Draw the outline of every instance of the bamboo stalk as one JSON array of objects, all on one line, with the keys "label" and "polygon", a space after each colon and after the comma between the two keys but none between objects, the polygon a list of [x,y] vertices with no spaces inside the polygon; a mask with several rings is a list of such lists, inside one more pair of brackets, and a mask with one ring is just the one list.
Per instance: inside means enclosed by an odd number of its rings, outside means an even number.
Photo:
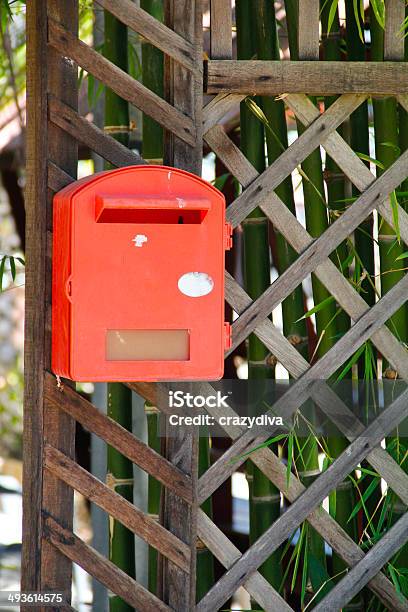
[{"label": "bamboo stalk", "polygon": [[[357,517],[349,521],[350,514],[357,501],[356,494],[351,479],[345,479],[331,496],[330,512],[337,522],[353,539],[357,541]],[[345,206],[346,191],[345,178],[341,170],[331,157],[327,155],[325,166],[330,222],[334,222]],[[329,61],[341,60],[341,37],[339,16],[337,9],[329,33],[329,22],[331,7],[328,3],[321,0],[321,18],[324,60]],[[328,436],[327,443],[329,454],[334,459],[340,456],[348,446],[347,440],[339,433],[334,436]],[[350,317],[342,310],[337,316],[331,327],[335,337],[337,338],[347,332],[350,327]],[[336,250],[333,260],[337,267],[341,269],[349,254],[347,243],[343,242]],[[333,553],[332,560],[332,576],[342,576],[347,566],[337,554]],[[345,612],[349,610],[363,610],[364,601],[360,594],[349,605],[344,607]],[[351,368],[346,377],[348,386],[347,397],[351,408],[353,399],[352,392],[352,373]],[[335,97],[325,98],[325,108],[329,107],[335,101]],[[348,269],[344,269],[343,273],[348,276]],[[368,144],[368,124],[367,126],[367,146]]]},{"label": "bamboo stalk", "polygon": [[[202,542],[198,540],[197,547],[197,573],[196,596],[197,601],[200,601],[213,585],[215,581],[214,570],[214,559],[212,554]],[[199,477],[207,471],[210,466],[210,452],[209,437],[204,435],[202,431],[199,440],[199,448],[198,471]],[[210,496],[200,508],[212,519],[212,499]]]},{"label": "bamboo stalk", "polygon": [[[158,435],[158,421],[159,417],[157,408],[146,402],[145,407],[145,411],[147,423],[148,446],[160,454],[160,439]],[[159,518],[161,493],[162,489],[161,483],[149,474],[148,479],[148,512],[150,516]],[[156,548],[149,546],[148,553],[148,587],[150,592],[157,595],[157,578],[158,560]]]},{"label": "bamboo stalk", "polygon": [[[362,267],[363,280],[359,279],[362,295],[365,301],[372,307],[375,303],[374,276],[375,272],[374,261],[374,252],[373,215],[370,215],[357,229],[354,234],[355,249],[361,261]],[[368,103],[364,102],[350,117],[350,143],[353,150],[366,156],[370,156],[369,139],[369,126]],[[354,10],[352,4],[346,3],[346,29],[347,57],[348,61],[364,61],[366,57],[365,43],[361,40]],[[357,362],[359,384],[358,399],[360,406],[364,406],[370,392],[366,378],[365,365],[365,358],[364,353]],[[369,516],[373,515],[381,499],[381,487],[380,483],[366,501],[366,506]],[[373,477],[367,474],[359,484],[360,494],[364,495],[367,490],[373,486]],[[359,190],[352,186],[352,197],[359,197]],[[364,31],[364,24],[358,14],[361,31]],[[364,512],[362,518],[363,524],[368,525]],[[362,467],[366,469],[370,467],[367,462],[363,462]],[[370,165],[368,161],[363,160],[366,165]],[[367,597],[372,597],[367,591]],[[352,506],[356,505],[354,500]]]},{"label": "bamboo stalk", "polygon": [[[270,284],[270,260],[268,230],[268,221],[260,209],[255,209],[243,223],[245,286],[250,296],[255,300]],[[280,496],[278,491],[258,469],[251,464],[248,468],[248,478],[250,494],[250,541],[254,542],[280,515]],[[251,163],[261,172],[265,169],[265,142],[263,125],[251,112],[243,102],[241,108],[241,148]],[[262,3],[257,1],[252,3],[242,0],[237,0],[236,7],[237,39],[237,51],[239,59],[250,59],[257,51],[255,30],[257,13]],[[256,336],[251,335],[248,340],[248,378],[261,381],[273,377],[273,370],[268,359],[270,353]],[[261,567],[260,572],[275,588],[279,588],[281,580],[280,551],[276,551]],[[269,24],[265,24],[265,35],[271,36]],[[253,609],[258,609],[254,602]]]},{"label": "bamboo stalk", "polygon": [[[109,559],[130,576],[135,578],[135,542],[133,534],[118,521],[110,520],[110,526]],[[123,69],[127,71],[127,28],[107,11],[104,11],[105,27],[104,25],[105,39],[103,53],[105,57]],[[129,140],[129,118],[128,103],[106,87],[105,96],[105,126],[111,127],[111,134],[119,141],[127,147]],[[114,448],[108,446],[107,456],[108,476],[117,492],[131,502],[133,501],[133,464]],[[108,416],[130,431],[132,430],[132,395],[129,389],[120,383],[108,383]],[[117,595],[109,595],[109,607],[111,612],[131,612],[132,608]]]},{"label": "bamboo stalk", "polygon": [[[142,41],[142,74],[143,84],[155,93],[162,97],[163,93],[163,53],[156,47],[150,44],[146,41]],[[144,113],[143,116],[143,157],[147,160],[161,160],[163,157],[163,129],[159,124]],[[162,23],[164,15],[163,0],[141,0],[140,7]]]},{"label": "bamboo stalk", "polygon": [[[302,170],[305,176],[302,177],[306,225],[308,232],[314,237],[320,236],[328,227],[328,212],[325,197],[321,155],[319,150],[315,150],[302,164]],[[304,560],[309,565],[307,570],[309,585],[313,593],[317,593],[316,602],[323,598],[327,591],[327,587],[321,588],[325,579],[323,575],[327,574],[324,541],[312,528],[308,528],[306,535],[306,548],[308,558],[313,558],[314,564]],[[302,452],[296,452],[295,459],[300,478],[307,487],[319,475],[318,447],[316,439],[311,435],[304,443]],[[332,346],[334,333],[332,322],[335,315],[335,305],[331,302],[315,314],[317,338],[316,356],[320,357]],[[298,42],[298,4],[296,0],[285,0],[289,44],[291,60],[295,61],[299,59]],[[312,287],[314,304],[318,305],[329,298],[330,294],[316,277],[312,276]],[[303,133],[305,129],[301,123],[297,120],[297,127],[299,135]]]}]

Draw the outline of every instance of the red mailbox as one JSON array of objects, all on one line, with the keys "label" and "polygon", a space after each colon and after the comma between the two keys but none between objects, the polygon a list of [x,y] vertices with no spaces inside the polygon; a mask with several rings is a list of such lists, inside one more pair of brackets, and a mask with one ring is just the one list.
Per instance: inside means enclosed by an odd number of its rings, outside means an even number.
[{"label": "red mailbox", "polygon": [[224,250],[231,247],[231,228],[225,221],[225,198],[216,188],[194,175],[174,168],[157,166],[135,166],[100,173],[73,183],[58,193],[54,200],[52,332],[52,370],[58,375],[78,381],[216,380],[223,375],[224,349],[230,345],[230,326],[224,323]]}]

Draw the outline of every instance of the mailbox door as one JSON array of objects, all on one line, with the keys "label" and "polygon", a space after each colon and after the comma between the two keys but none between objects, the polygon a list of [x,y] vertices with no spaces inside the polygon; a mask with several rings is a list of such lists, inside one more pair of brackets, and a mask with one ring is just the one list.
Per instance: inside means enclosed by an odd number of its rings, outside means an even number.
[{"label": "mailbox door", "polygon": [[225,205],[222,194],[197,177],[173,168],[141,166],[102,174],[75,194],[72,201],[71,305],[71,376],[76,380],[171,380],[216,379],[222,377],[224,345],[224,227]]}]

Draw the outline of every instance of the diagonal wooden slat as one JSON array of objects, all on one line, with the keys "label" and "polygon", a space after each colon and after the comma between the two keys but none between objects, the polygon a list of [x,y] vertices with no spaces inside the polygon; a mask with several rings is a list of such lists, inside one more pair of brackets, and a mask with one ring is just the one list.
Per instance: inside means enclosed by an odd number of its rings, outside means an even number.
[{"label": "diagonal wooden slat", "polygon": [[112,517],[119,521],[130,530],[171,560],[187,574],[189,570],[190,558],[190,550],[187,546],[155,520],[137,508],[127,500],[99,480],[61,452],[47,444],[44,450],[44,466],[57,477],[107,512]]},{"label": "diagonal wooden slat", "polygon": [[204,134],[210,129],[219,123],[223,118],[227,114],[234,111],[239,112],[239,103],[247,96],[236,94],[219,94],[204,107],[203,112],[203,132]]},{"label": "diagonal wooden slat", "polygon": [[94,549],[61,525],[52,517],[45,513],[44,517],[43,534],[44,539],[51,544],[73,562],[78,565],[130,605],[138,610],[145,612],[171,612],[170,608],[165,604],[109,561]]},{"label": "diagonal wooden slat", "polygon": [[326,138],[345,121],[350,114],[359,107],[366,98],[366,95],[355,95],[345,94],[339,98],[300,136],[271,165],[228,207],[227,214],[228,221],[236,228],[250,212],[251,212],[272,194],[274,190],[304,159],[318,147],[323,144]]},{"label": "diagonal wooden slat", "polygon": [[[349,208],[318,238],[311,243],[301,254],[298,258],[233,324],[233,346],[240,344],[251,332],[259,321],[269,315],[275,307],[279,305],[306,277],[310,273],[314,271],[342,241],[346,239],[374,208],[380,204],[390,192],[398,186],[405,176],[408,159],[408,150],[391,167],[360,196],[353,206]],[[257,182],[254,181],[249,189]]]},{"label": "diagonal wooden slat", "polygon": [[167,102],[141,84],[90,47],[81,41],[58,23],[49,18],[48,29],[49,44],[63,55],[71,58],[80,66],[123,98],[157,121],[167,129],[192,146],[196,143],[196,128],[193,122],[189,117],[173,107]]},{"label": "diagonal wooden slat", "polygon": [[[228,569],[240,558],[241,554],[239,550],[211,520],[200,508],[198,515],[198,534],[200,538],[217,559]],[[245,588],[262,608],[266,612],[293,612],[293,610],[259,572],[255,572],[244,584]]]},{"label": "diagonal wooden slat", "polygon": [[107,10],[123,23],[136,32],[140,34],[150,42],[179,63],[191,71],[197,72],[201,70],[201,65],[195,61],[195,52],[193,44],[157,20],[144,10],[137,6],[130,0],[96,0],[98,4]]},{"label": "diagonal wooden slat", "polygon": [[205,91],[209,94],[231,94],[273,96],[290,93],[305,93],[312,95],[328,96],[339,94],[358,94],[370,92],[374,95],[386,95],[391,96],[408,93],[408,78],[405,62],[325,61],[276,61],[256,60],[209,60],[206,69]]},{"label": "diagonal wooden slat", "polygon": [[[408,274],[399,284],[394,286],[379,302],[363,315],[337,343],[299,378],[286,392],[283,396],[274,403],[270,409],[271,414],[279,415],[284,419],[290,418],[293,413],[311,395],[314,386],[317,398],[318,397],[320,381],[332,375],[353,353],[364,342],[379,328],[406,299],[408,284]],[[276,428],[271,428],[267,433],[260,428],[253,428],[240,437],[218,460],[214,476],[221,483],[229,476],[232,470],[231,460],[243,462],[242,455],[251,451],[271,437]]]},{"label": "diagonal wooden slat", "polygon": [[330,465],[305,491],[253,545],[223,576],[210,590],[198,604],[196,608],[198,612],[210,612],[215,608],[223,604],[228,598],[265,560],[275,550],[282,544],[308,515],[366,456],[389,433],[396,427],[405,415],[408,392],[408,388],[365,430],[364,434],[351,443],[345,452]]},{"label": "diagonal wooden slat", "polygon": [[[361,191],[368,188],[375,181],[375,177],[363,162],[337,132],[333,132],[323,144],[326,151],[336,162],[353,184]],[[286,97],[285,101],[287,105],[296,115],[304,125],[309,125],[319,116],[319,112],[307,96],[301,95],[291,95]],[[399,205],[397,205],[397,212],[401,237],[408,245],[408,213]],[[395,222],[389,198],[379,203],[377,209],[386,220],[389,225],[394,226]]]},{"label": "diagonal wooden slat", "polygon": [[[345,533],[332,517],[321,508],[317,508],[306,518],[311,524],[348,565],[352,566],[362,559],[364,554],[357,544]],[[295,476],[291,475],[288,484],[286,468],[278,458],[267,448],[263,448],[252,454],[251,459],[263,472],[283,493],[291,503],[304,492],[305,488]],[[377,448],[367,455],[369,459],[379,456],[378,462],[392,485],[396,487],[402,499],[408,502],[408,487],[404,478],[400,479],[401,473],[406,476],[401,469],[383,449]],[[383,574],[378,574],[371,582],[369,586],[392,611],[408,612],[408,604],[401,601],[392,584]],[[128,383],[128,386],[142,395],[165,412],[172,413],[168,408],[167,389],[162,383]],[[234,440],[241,435],[243,429],[235,425],[227,424],[222,427],[228,435]],[[215,490],[216,486],[207,494],[202,489],[207,472],[200,478],[200,494],[198,502],[200,504]],[[206,544],[217,558],[220,553],[220,546],[211,538],[207,538]],[[273,325],[271,321],[267,320],[264,325],[269,324],[274,331],[274,335],[280,339],[274,347],[269,346],[272,350],[279,347],[282,340],[286,341]],[[213,391],[208,385],[203,383],[198,389],[204,396]],[[295,364],[297,358],[303,359],[293,346],[288,345],[293,352],[292,360]],[[235,415],[234,410],[222,408],[222,414],[231,417]],[[210,414],[216,418],[221,414],[214,409],[207,409]],[[325,402],[327,397],[320,390],[317,399],[321,396]],[[330,402],[337,396],[331,391]],[[213,474],[210,479],[212,484],[217,475]],[[231,549],[231,560],[236,561]],[[225,547],[225,554],[229,553],[230,549]],[[232,471],[240,464],[235,463]],[[200,533],[200,520],[197,528]],[[249,295],[245,298],[250,301]]]},{"label": "diagonal wooden slat", "polygon": [[52,123],[58,126],[77,140],[88,146],[91,150],[97,153],[107,161],[115,166],[137,165],[146,163],[139,154],[129,149],[113,138],[105,133],[93,123],[82,117],[75,111],[65,104],[56,98],[51,96],[48,101],[49,109],[49,117]]},{"label": "diagonal wooden slat", "polygon": [[333,588],[326,597],[324,597],[314,609],[317,612],[322,612],[335,611],[340,609],[348,602],[365,586],[370,579],[401,547],[408,539],[408,513],[405,513],[391,529],[385,533],[382,537],[356,566],[347,573]]},{"label": "diagonal wooden slat", "polygon": [[[353,566],[365,555],[358,545],[350,538],[327,512],[319,507],[306,517],[311,524],[348,565]],[[287,469],[269,448],[263,448],[252,454],[251,459],[268,478],[280,489],[288,500],[293,502],[304,492],[305,487],[292,473],[287,483]],[[383,574],[379,573],[372,580],[369,586],[387,606],[390,610],[404,612],[408,612],[408,604],[401,601],[392,584]],[[167,389],[163,383],[127,383],[131,388],[138,392],[164,412],[168,411]],[[238,560],[226,542],[209,536],[206,541],[207,546],[215,556],[221,555],[220,546],[221,541],[224,552],[220,560],[224,565],[226,555],[231,556],[231,562]],[[241,435],[243,429],[235,425],[228,424],[222,426],[226,433],[234,440]],[[205,396],[213,391],[208,383],[203,383],[198,390]],[[402,499],[408,500],[408,488],[401,482]],[[235,416],[234,410],[222,408],[222,415]],[[376,453],[387,453],[378,447],[367,456],[371,458]],[[399,473],[391,470],[393,475],[389,480],[394,481],[394,475],[398,483]],[[215,408],[207,411],[217,418],[219,414]],[[208,529],[200,524],[200,511],[199,514],[198,531]],[[206,499],[207,495],[201,495],[198,501],[199,505]],[[391,459],[397,469],[401,471],[400,467]],[[275,328],[275,333],[282,338],[281,334]],[[295,348],[291,347],[295,354],[299,355]],[[267,322],[273,327],[272,322]],[[200,482],[204,479],[202,475]]]},{"label": "diagonal wooden slat", "polygon": [[57,192],[74,181],[75,179],[70,175],[54,163],[52,161],[48,161],[47,167],[48,173],[48,179],[47,183],[49,188],[54,192]]},{"label": "diagonal wooden slat", "polygon": [[[354,320],[358,319],[369,307],[362,297],[339,271],[332,261],[328,259],[314,270],[315,274],[331,293],[339,304],[350,316]],[[226,135],[221,126],[217,126],[208,131],[205,137],[210,146],[241,184],[245,187],[257,177],[258,173],[238,148]],[[271,197],[263,206],[264,211],[275,226],[289,242],[296,252],[300,253],[313,243],[313,239],[274,192]],[[372,336],[372,340],[379,350],[394,366],[404,378],[408,381],[408,353],[402,344],[398,342],[387,327],[383,327]],[[401,237],[408,243],[408,217],[406,212],[399,207],[398,212]],[[363,163],[366,174],[356,161],[357,175],[365,177],[368,185],[375,180]],[[388,210],[384,211],[385,205],[382,209],[386,214],[385,218],[393,225],[392,212]],[[227,294],[230,287],[230,294],[234,295],[234,288],[227,276],[226,280]],[[251,306],[251,302],[247,302],[240,309],[239,314]],[[336,135],[331,135],[328,140],[333,139],[338,140]],[[330,148],[330,154],[335,152]],[[259,330],[259,324],[254,330]],[[339,160],[340,166],[343,160]]]},{"label": "diagonal wooden slat", "polygon": [[100,437],[110,445],[118,450],[134,463],[152,475],[166,487],[171,488],[176,494],[189,503],[192,504],[191,481],[190,477],[177,468],[110,418],[100,412],[89,402],[70,387],[65,386],[62,392],[58,389],[55,378],[52,374],[48,373],[45,380],[45,393],[47,402],[55,406],[70,415],[87,429]]},{"label": "diagonal wooden slat", "polygon": [[[285,367],[294,378],[301,376],[310,368],[309,364],[293,346],[274,326],[270,320],[266,319],[256,330],[258,336]],[[320,385],[317,392],[312,393],[312,397],[317,405],[321,408],[350,440],[364,431],[364,427],[330,387]],[[408,476],[384,449],[378,448],[368,455],[367,459],[405,504],[408,504]],[[218,468],[220,462],[227,463],[233,458],[222,457],[215,462],[199,480],[199,502],[203,503],[222,483],[221,475]],[[235,282],[231,277],[227,275],[226,288],[230,303],[238,313],[252,300]],[[239,436],[239,432],[228,430],[227,434],[234,439]],[[231,467],[231,472],[239,466],[236,462]],[[228,476],[224,472],[223,479]]]}]

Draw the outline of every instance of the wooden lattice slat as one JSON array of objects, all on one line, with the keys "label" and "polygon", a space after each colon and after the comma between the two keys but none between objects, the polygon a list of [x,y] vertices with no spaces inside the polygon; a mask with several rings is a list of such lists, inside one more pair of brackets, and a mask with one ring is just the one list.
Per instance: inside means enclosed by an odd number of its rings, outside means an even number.
[{"label": "wooden lattice slat", "polygon": [[192,120],[116,66],[93,49],[81,41],[73,34],[69,32],[59,23],[53,20],[49,20],[48,29],[48,36],[49,44],[62,54],[67,55],[85,70],[112,89],[117,94],[163,125],[167,129],[174,132],[191,146],[194,146],[197,141],[197,131]]},{"label": "wooden lattice slat", "polygon": [[385,95],[408,94],[408,77],[406,68],[402,62],[350,62],[336,61],[324,62],[302,61],[292,62],[257,60],[210,60],[207,65],[206,78],[206,94],[237,94],[275,96],[287,93],[305,93],[328,96],[341,93],[352,94],[362,94],[368,92],[378,96]]}]

